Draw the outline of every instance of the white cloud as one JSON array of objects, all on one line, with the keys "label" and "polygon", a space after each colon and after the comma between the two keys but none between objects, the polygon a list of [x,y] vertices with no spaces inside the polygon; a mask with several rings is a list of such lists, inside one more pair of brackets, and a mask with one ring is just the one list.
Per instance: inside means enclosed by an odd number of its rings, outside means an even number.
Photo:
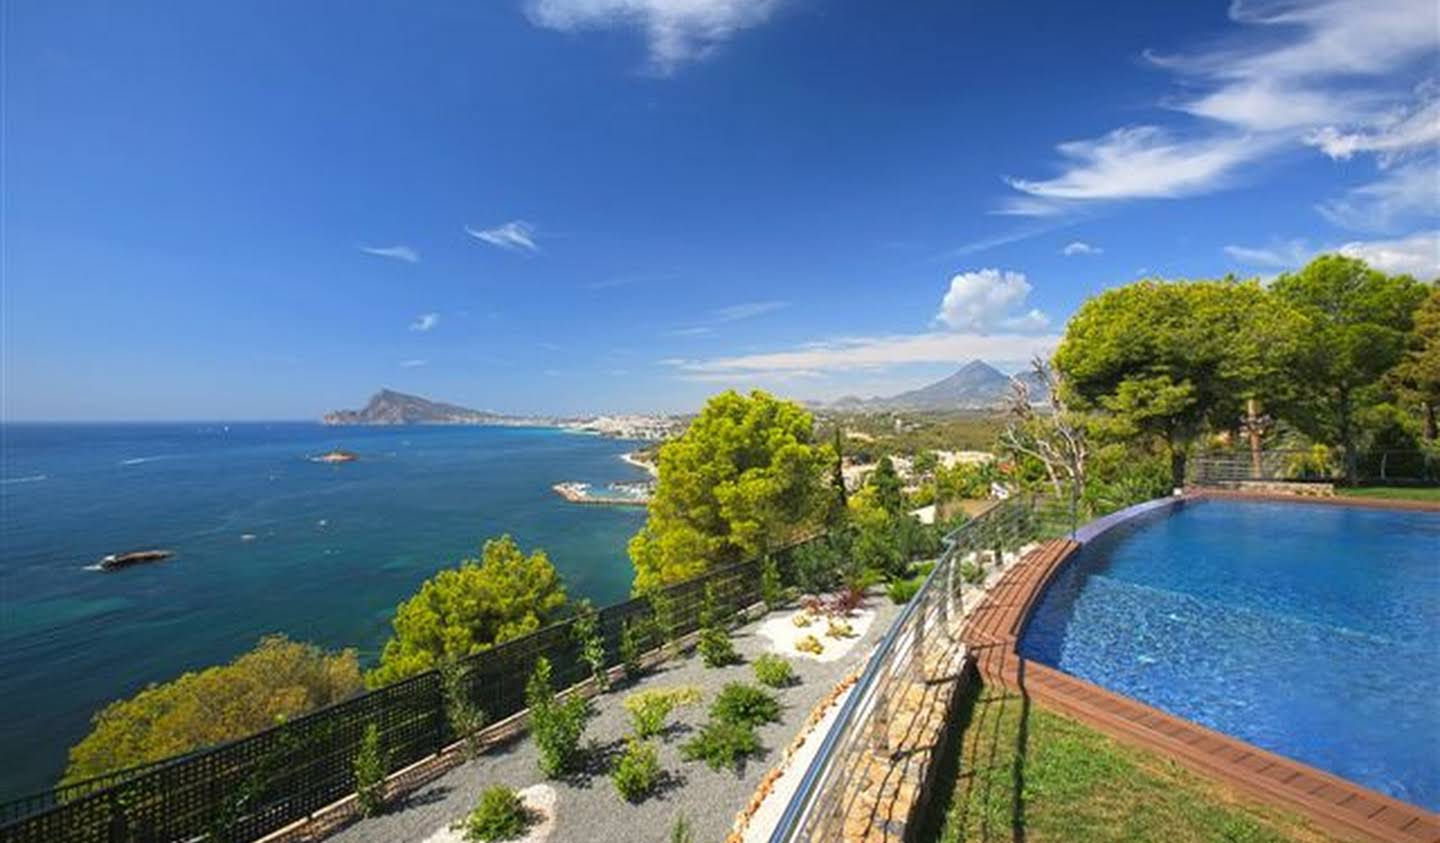
[{"label": "white cloud", "polygon": [[1433,111],[1432,88],[1418,88],[1419,105],[1397,109],[1397,103],[1417,97],[1401,86],[1422,57],[1440,55],[1434,0],[1234,0],[1229,15],[1238,28],[1232,36],[1196,53],[1165,56],[1147,52],[1150,63],[1174,73],[1182,93],[1162,104],[1202,119],[1203,123],[1181,136],[1152,125],[1121,127],[1099,137],[1059,145],[1063,171],[1053,179],[1009,179],[1021,195],[1002,202],[1001,212],[1033,216],[1054,215],[1088,202],[1182,197],[1219,189],[1235,182],[1245,167],[1304,142],[1338,159],[1369,151],[1381,157],[1382,164],[1415,149],[1434,146],[1440,133],[1440,116]]},{"label": "white cloud", "polygon": [[647,41],[650,67],[659,74],[671,74],[679,65],[707,56],[738,32],[765,23],[780,4],[780,0],[529,0],[526,11],[532,22],[539,26],[563,31],[631,27],[643,30]]},{"label": "white cloud", "polygon": [[1413,219],[1433,219],[1440,214],[1440,164],[1433,160],[1423,160],[1392,168],[1375,181],[1349,191],[1342,197],[1318,205],[1319,212],[1337,226],[1358,231],[1388,232]]},{"label": "white cloud", "polygon": [[523,251],[536,252],[540,250],[535,240],[535,230],[532,225],[522,220],[513,220],[488,229],[476,229],[467,225],[463,229],[470,235],[493,246],[512,251]]},{"label": "white cloud", "polygon": [[385,247],[360,246],[360,251],[372,255],[389,258],[413,264],[419,262],[420,257],[417,251],[409,246],[400,245]]},{"label": "white cloud", "polygon": [[921,334],[847,338],[813,343],[782,351],[721,357],[703,360],[665,360],[687,378],[712,382],[765,376],[812,377],[825,372],[869,370],[916,363],[953,363],[973,359],[1025,360],[1037,354],[1048,354],[1058,344],[1059,336],[1012,333],[981,334],[971,333],[931,332]]},{"label": "white cloud", "polygon": [[702,336],[711,333],[712,328],[704,326],[694,326],[667,330],[661,333],[665,336],[682,338]]},{"label": "white cloud", "polygon": [[403,368],[416,368],[426,366],[429,361],[422,359],[409,359],[402,361],[399,365]]},{"label": "white cloud", "polygon": [[1294,239],[1286,242],[1277,242],[1265,247],[1248,247],[1236,245],[1226,245],[1223,250],[1231,259],[1246,265],[1277,269],[1287,269],[1297,267],[1305,263],[1312,254],[1304,239]]},{"label": "white cloud", "polygon": [[1361,259],[1374,268],[1390,274],[1405,273],[1424,281],[1440,278],[1440,229],[1415,233],[1401,239],[1345,243],[1337,251],[1344,255]]},{"label": "white cloud", "polygon": [[413,322],[409,326],[410,330],[418,332],[428,332],[438,325],[440,318],[440,314],[432,312],[422,314]]},{"label": "white cloud", "polygon": [[[1046,180],[1009,179],[1009,185],[1033,197],[1060,202],[1179,197],[1206,192],[1221,187],[1234,169],[1268,152],[1268,144],[1256,138],[1231,135],[1190,140],[1178,139],[1158,126],[1131,126],[1115,130],[1098,139],[1067,142],[1056,147],[1069,164],[1063,175]],[[1037,209],[1058,207],[1053,201],[1036,205]]]},{"label": "white cloud", "polygon": [[999,329],[1014,331],[1039,330],[1048,325],[1048,318],[1038,310],[1017,314],[1027,299],[1032,287],[1023,273],[993,269],[982,269],[955,275],[951,280],[936,317],[937,321],[954,330],[984,332]]},{"label": "white cloud", "polygon": [[1346,131],[1333,126],[1324,126],[1306,135],[1305,142],[1316,147],[1334,160],[1348,160],[1358,153],[1367,152],[1376,154],[1382,166],[1386,166],[1415,152],[1440,146],[1440,96],[1435,96],[1432,86],[1427,86],[1427,92],[1422,92],[1421,101],[1409,107],[1400,109],[1377,121],[1372,127]]},{"label": "white cloud", "polygon": [[742,320],[752,318],[780,310],[788,306],[789,302],[772,300],[743,303],[720,308],[714,311],[714,321],[722,323]]},{"label": "white cloud", "polygon": [[1103,249],[1088,243],[1081,241],[1073,241],[1065,246],[1061,251],[1064,256],[1088,256],[1103,254]]}]

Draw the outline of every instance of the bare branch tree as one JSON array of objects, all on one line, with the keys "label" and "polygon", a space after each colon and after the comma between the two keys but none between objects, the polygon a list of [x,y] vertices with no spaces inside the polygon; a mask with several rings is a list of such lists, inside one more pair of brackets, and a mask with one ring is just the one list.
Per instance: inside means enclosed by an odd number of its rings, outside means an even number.
[{"label": "bare branch tree", "polygon": [[1063,482],[1071,483],[1077,496],[1083,495],[1086,477],[1085,473],[1089,447],[1085,431],[1080,419],[1066,406],[1057,376],[1047,361],[1037,355],[1032,361],[1032,370],[1039,385],[1046,391],[1049,413],[1037,412],[1029,384],[1019,378],[1011,378],[1011,393],[1007,410],[1011,421],[999,436],[1002,447],[1018,454],[1033,457],[1043,465],[1057,498],[1064,495]]}]

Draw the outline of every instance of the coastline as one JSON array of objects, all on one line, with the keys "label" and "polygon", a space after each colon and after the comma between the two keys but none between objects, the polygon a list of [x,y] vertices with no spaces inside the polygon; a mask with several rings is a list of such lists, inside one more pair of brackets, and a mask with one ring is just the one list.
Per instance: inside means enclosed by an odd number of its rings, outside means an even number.
[{"label": "coastline", "polygon": [[551,487],[553,491],[568,502],[578,504],[618,506],[641,507],[648,507],[648,498],[641,498],[612,494],[592,494],[590,484],[577,482],[563,482],[555,484]]},{"label": "coastline", "polygon": [[659,475],[658,466],[637,457],[637,452],[627,452],[618,456],[622,461],[630,465],[643,470],[653,479],[658,479]]}]

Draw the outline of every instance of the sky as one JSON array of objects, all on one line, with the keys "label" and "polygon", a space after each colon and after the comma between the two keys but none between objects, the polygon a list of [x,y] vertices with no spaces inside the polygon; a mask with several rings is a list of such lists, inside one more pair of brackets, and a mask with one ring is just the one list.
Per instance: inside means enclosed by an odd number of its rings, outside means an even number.
[{"label": "sky", "polygon": [[11,0],[1,3],[0,416],[8,420],[311,419],[387,387],[482,409],[551,414],[692,410],[721,388],[761,388],[803,400],[890,393],[924,384],[978,357],[1012,370],[1052,348],[1083,298],[1138,278],[1270,277],[1334,249],[1428,279],[1440,271],[1440,9],[1432,0],[1132,3],[810,0],[361,0],[355,3]]}]

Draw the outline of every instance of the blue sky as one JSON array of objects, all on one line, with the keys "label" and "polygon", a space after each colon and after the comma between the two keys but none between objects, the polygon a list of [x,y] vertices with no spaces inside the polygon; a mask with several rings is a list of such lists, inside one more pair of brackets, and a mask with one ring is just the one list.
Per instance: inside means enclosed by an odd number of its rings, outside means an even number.
[{"label": "blue sky", "polygon": [[313,418],[329,408],[356,406],[380,385],[507,412],[690,410],[718,388],[758,386],[803,399],[912,388],[976,356],[1012,366],[1050,347],[1083,297],[1142,276],[1271,275],[1337,247],[1395,271],[1440,275],[1440,13],[1432,1],[1109,3],[864,2],[857,0],[474,0],[463,2],[21,2],[3,4],[3,416],[10,419]]}]

